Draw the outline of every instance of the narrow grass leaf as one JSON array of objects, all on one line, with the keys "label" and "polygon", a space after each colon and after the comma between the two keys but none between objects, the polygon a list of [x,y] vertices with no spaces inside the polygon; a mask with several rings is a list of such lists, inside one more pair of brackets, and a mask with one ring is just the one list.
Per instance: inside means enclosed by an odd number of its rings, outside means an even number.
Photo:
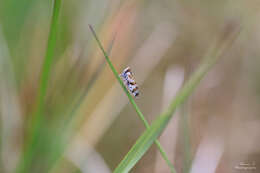
[{"label": "narrow grass leaf", "polygon": [[54,0],[53,12],[52,17],[49,34],[46,53],[43,64],[42,69],[40,80],[39,89],[37,99],[37,105],[35,113],[32,118],[31,122],[31,128],[28,130],[31,135],[29,139],[23,155],[22,156],[21,161],[17,168],[16,172],[29,172],[30,167],[32,163],[35,152],[37,149],[38,141],[40,133],[40,129],[42,126],[43,121],[43,117],[44,103],[47,91],[48,83],[50,76],[51,68],[53,63],[54,57],[54,53],[57,36],[58,28],[58,21],[60,10],[61,4],[61,0]]},{"label": "narrow grass leaf", "polygon": [[143,134],[139,138],[134,145],[127,154],[114,171],[114,173],[125,173],[130,171],[146,152],[150,148],[152,144],[159,136],[166,127],[169,122],[169,120],[173,117],[174,113],[179,105],[183,103],[194,90],[201,80],[207,73],[212,67],[225,50],[229,47],[236,37],[238,33],[235,36],[225,42],[219,47],[216,43],[213,47],[210,52],[203,61],[201,65],[199,66],[198,70],[194,72],[190,79],[186,82],[182,89],[178,92],[177,96],[173,99],[170,105],[166,111],[161,114]]},{"label": "narrow grass leaf", "polygon": [[[92,32],[98,44],[98,45],[102,51],[104,55],[106,60],[108,63],[110,67],[113,72],[113,73],[123,89],[127,96],[130,102],[134,108],[137,113],[139,117],[142,121],[146,128],[148,128],[150,127],[149,124],[145,118],[143,114],[135,102],[133,98],[129,92],[128,91],[120,77],[109,58],[107,53],[105,51],[93,28],[91,25],[89,25],[90,29]],[[163,149],[158,140],[155,140],[155,143],[159,150],[162,156],[166,162],[170,169],[172,173],[174,173],[176,172],[174,167],[169,160],[167,156],[165,151]]]}]

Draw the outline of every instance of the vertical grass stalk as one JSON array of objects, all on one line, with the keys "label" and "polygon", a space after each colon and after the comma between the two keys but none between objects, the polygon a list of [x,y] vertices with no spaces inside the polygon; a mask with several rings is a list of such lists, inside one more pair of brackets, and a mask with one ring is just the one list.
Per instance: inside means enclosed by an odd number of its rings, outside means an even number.
[{"label": "vertical grass stalk", "polygon": [[20,163],[17,168],[17,172],[22,172],[26,173],[29,172],[30,166],[31,166],[34,155],[35,152],[37,148],[36,146],[39,139],[40,132],[40,128],[42,127],[43,120],[44,104],[47,91],[48,83],[50,76],[52,64],[53,64],[55,47],[57,38],[58,26],[58,21],[61,5],[61,0],[53,0],[54,5],[53,6],[53,11],[50,28],[47,46],[46,54],[43,62],[41,75],[40,77],[39,88],[36,103],[36,109],[34,114],[30,123],[29,135],[31,135],[27,144],[23,155],[22,156]]},{"label": "vertical grass stalk", "polygon": [[[98,45],[102,51],[108,64],[116,78],[119,83],[123,89],[127,96],[130,102],[134,108],[137,113],[139,117],[142,121],[146,128],[149,128],[150,126],[146,119],[145,118],[143,114],[135,102],[133,98],[125,86],[118,73],[114,67],[108,56],[96,34],[92,26],[90,24],[89,27],[94,37],[98,44]],[[160,144],[158,140],[155,140],[155,143],[159,150],[163,158],[166,162],[170,169],[172,173],[176,173],[174,166],[171,163],[166,154],[166,153]]]}]

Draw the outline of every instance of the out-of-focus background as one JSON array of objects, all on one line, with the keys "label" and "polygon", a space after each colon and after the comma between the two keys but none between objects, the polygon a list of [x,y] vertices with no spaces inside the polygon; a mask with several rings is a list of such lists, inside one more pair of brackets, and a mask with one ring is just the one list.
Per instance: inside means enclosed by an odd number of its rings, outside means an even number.
[{"label": "out-of-focus background", "polygon": [[[179,173],[235,173],[260,172],[260,77],[260,22],[260,0],[213,1],[199,0],[195,1],[167,0],[78,0],[74,1],[62,0],[54,58],[43,109],[44,120],[34,126],[33,116],[36,109],[42,63],[45,56],[53,5],[52,0],[1,0],[0,5],[0,135],[0,173],[9,173],[25,169],[29,172],[76,173],[109,173],[115,168],[145,129],[142,123],[106,63],[87,25],[92,24],[118,72],[130,65],[139,86],[140,96],[135,100],[145,116],[150,123],[164,110],[179,89],[197,67],[210,48],[226,31],[226,26],[230,25],[241,30],[235,42],[225,53],[217,65],[213,68],[188,100],[178,110],[168,126],[159,139],[169,158]],[[155,146],[153,146],[131,172],[140,173],[164,173],[171,172]],[[38,140],[34,146],[28,147],[31,137],[31,129],[37,129]]]}]

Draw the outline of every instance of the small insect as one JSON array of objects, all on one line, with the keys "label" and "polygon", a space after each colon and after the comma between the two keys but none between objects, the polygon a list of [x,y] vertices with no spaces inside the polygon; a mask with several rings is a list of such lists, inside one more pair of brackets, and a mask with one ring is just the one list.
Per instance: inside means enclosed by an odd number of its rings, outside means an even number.
[{"label": "small insect", "polygon": [[126,67],[120,75],[122,78],[124,82],[125,86],[127,86],[128,90],[132,93],[133,96],[137,97],[139,94],[138,86],[137,85],[133,77],[133,73],[131,71],[130,67],[127,67],[127,69]]}]

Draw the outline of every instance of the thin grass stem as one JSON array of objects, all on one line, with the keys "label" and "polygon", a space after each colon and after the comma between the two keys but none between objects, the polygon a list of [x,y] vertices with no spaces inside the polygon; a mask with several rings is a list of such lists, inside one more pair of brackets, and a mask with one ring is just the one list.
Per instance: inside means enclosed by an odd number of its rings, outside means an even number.
[{"label": "thin grass stem", "polygon": [[29,172],[30,167],[36,150],[37,150],[37,146],[39,142],[40,131],[44,120],[43,114],[45,98],[46,97],[47,89],[51,71],[51,69],[54,59],[54,54],[57,36],[58,28],[58,21],[60,10],[61,4],[61,0],[53,0],[53,12],[51,22],[47,47],[46,53],[42,67],[42,70],[40,80],[38,93],[35,112],[30,123],[31,126],[29,130],[29,134],[31,135],[28,140],[24,153],[22,156],[20,163],[17,168],[15,172],[22,172],[26,173]]},{"label": "thin grass stem", "polygon": [[[142,121],[146,128],[149,128],[150,126],[146,119],[145,118],[143,114],[135,102],[133,98],[125,86],[119,75],[109,58],[100,41],[97,36],[97,35],[94,30],[92,26],[90,24],[89,27],[91,31],[94,36],[95,40],[97,41],[98,45],[102,51],[108,64],[116,78],[119,83],[123,89],[127,96],[130,102],[134,108],[137,113],[139,117]],[[166,153],[160,144],[158,140],[156,140],[155,143],[159,150],[162,156],[166,162],[170,169],[172,173],[176,173],[174,166],[171,163],[166,154]]]}]

